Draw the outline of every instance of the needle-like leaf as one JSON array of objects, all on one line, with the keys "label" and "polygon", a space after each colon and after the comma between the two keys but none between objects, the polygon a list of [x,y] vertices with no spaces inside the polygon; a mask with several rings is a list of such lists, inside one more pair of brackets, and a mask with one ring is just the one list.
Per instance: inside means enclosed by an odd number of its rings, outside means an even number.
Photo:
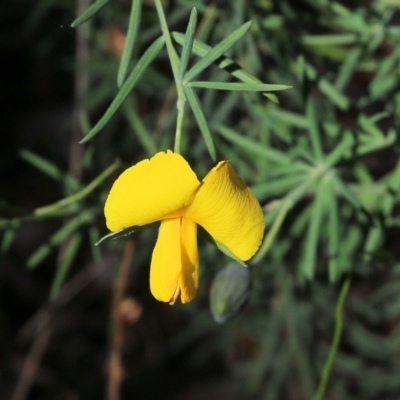
[{"label": "needle-like leaf", "polygon": [[213,48],[196,64],[185,74],[184,79],[184,83],[188,82],[210,65],[228,50],[245,34],[251,25],[251,21],[248,21],[235,31]]},{"label": "needle-like leaf", "polygon": [[132,90],[144,72],[160,51],[164,45],[164,38],[160,37],[149,47],[137,63],[130,75],[125,82],[107,110],[106,112],[100,120],[84,138],[80,143],[85,143],[98,133],[106,124],[114,114]]},{"label": "needle-like leaf", "polygon": [[121,59],[118,72],[117,81],[118,87],[121,87],[125,79],[128,69],[134,45],[136,40],[138,29],[140,24],[142,5],[142,0],[134,0],[132,5],[130,18],[129,23],[128,31],[126,37],[124,48]]}]

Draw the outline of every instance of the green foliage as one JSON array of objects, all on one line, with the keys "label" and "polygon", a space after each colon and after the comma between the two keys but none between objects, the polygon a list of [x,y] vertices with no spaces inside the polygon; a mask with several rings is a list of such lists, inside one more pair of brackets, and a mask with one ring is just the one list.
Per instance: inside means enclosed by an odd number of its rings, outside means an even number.
[{"label": "green foliage", "polygon": [[[100,27],[92,26],[93,49],[84,67],[79,66],[77,75],[83,67],[101,88],[88,90],[85,112],[89,115],[102,115],[81,141],[103,162],[121,158],[132,164],[161,150],[172,148],[192,161],[200,176],[216,159],[229,159],[263,205],[267,229],[262,245],[250,264],[254,274],[254,289],[247,313],[240,317],[241,327],[231,323],[217,328],[208,321],[199,304],[188,307],[192,319],[184,333],[190,338],[191,331],[219,332],[222,352],[234,348],[234,339],[244,332],[257,342],[258,354],[232,367],[232,371],[246,377],[245,392],[260,399],[290,398],[290,385],[300,392],[297,398],[309,399],[315,395],[322,370],[323,380],[316,398],[322,398],[325,388],[339,399],[394,399],[399,390],[398,329],[385,329],[387,322],[397,323],[400,307],[398,245],[399,216],[400,170],[398,130],[400,126],[399,66],[400,56],[400,32],[394,21],[398,14],[396,1],[355,2],[305,1],[237,1],[227,6],[211,6],[208,2],[181,0],[166,16],[161,1],[155,0],[155,7],[144,7],[141,1],[125,2],[132,12],[126,15],[112,2],[98,0],[71,25],[75,27],[91,19],[101,19],[106,31],[116,23],[106,14],[112,9],[128,26],[123,54],[107,50]],[[74,260],[82,249],[85,235],[107,249],[109,245],[118,248],[132,228],[98,238],[106,229],[98,220],[111,182],[106,180],[120,165],[118,161],[104,171],[94,164],[97,178],[88,184],[37,154],[21,149],[23,159],[59,183],[66,197],[53,204],[32,210],[20,210],[8,204],[1,204],[2,252],[7,252],[24,221],[69,217],[27,260],[27,268],[36,268],[55,249],[65,243],[51,291],[52,299],[56,296]],[[218,243],[214,243],[225,255],[216,252],[209,245],[202,247],[203,281],[209,281],[227,261],[227,253]],[[335,337],[328,364],[324,365],[333,333],[334,310],[340,286],[342,290],[337,304]],[[371,296],[363,298],[356,291],[379,276],[379,285],[370,287]],[[146,257],[152,242],[137,250],[139,259]],[[346,348],[338,347],[343,323]],[[349,311],[354,317],[346,314],[344,300],[349,289]],[[349,275],[355,275],[354,292],[349,286]],[[187,26],[185,34],[173,31],[177,27]],[[331,385],[326,386],[332,366],[333,370]]]}]

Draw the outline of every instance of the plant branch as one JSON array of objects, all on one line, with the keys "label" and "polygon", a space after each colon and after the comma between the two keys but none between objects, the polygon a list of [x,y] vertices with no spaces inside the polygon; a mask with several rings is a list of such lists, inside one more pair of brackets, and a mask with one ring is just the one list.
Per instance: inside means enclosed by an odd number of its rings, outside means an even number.
[{"label": "plant branch", "polygon": [[347,294],[350,286],[351,280],[351,276],[348,276],[342,286],[336,306],[335,317],[335,326],[333,339],[322,373],[317,392],[313,400],[323,400],[324,395],[330,376],[332,368],[339,345],[341,337],[343,326],[343,314],[344,306]]},{"label": "plant branch", "polygon": [[166,20],[164,11],[160,0],[155,0],[155,4],[160,22],[161,27],[165,41],[176,85],[178,98],[177,103],[177,123],[175,137],[174,152],[180,153],[180,147],[182,132],[184,113],[186,101],[186,97],[184,92],[182,83],[178,77],[179,65],[179,58],[177,53],[173,45],[169,29]]}]

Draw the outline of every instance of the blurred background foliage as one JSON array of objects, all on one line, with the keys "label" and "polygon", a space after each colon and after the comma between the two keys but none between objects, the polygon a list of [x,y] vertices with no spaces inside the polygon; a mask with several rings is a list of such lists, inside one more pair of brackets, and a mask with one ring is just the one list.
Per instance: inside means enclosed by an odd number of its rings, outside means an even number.
[{"label": "blurred background foliage", "polygon": [[[230,159],[238,173],[252,189],[264,208],[267,230],[260,251],[250,263],[253,284],[247,307],[233,319],[216,325],[209,310],[209,292],[214,277],[230,260],[208,243],[200,241],[201,279],[200,291],[193,304],[171,306],[154,301],[148,290],[149,261],[157,233],[156,226],[97,246],[93,245],[106,233],[103,214],[103,204],[114,179],[122,169],[161,150],[173,148],[176,119],[176,87],[165,47],[150,65],[126,100],[94,138],[82,145],[77,143],[95,126],[119,92],[117,77],[133,2],[126,0],[109,1],[90,21],[73,30],[71,22],[91,5],[88,1],[6,0],[0,4],[0,27],[2,132],[0,140],[0,206],[1,248],[0,289],[0,399],[94,399],[108,395],[108,399],[313,399],[333,337],[335,308],[343,279],[353,276],[343,313],[343,335],[326,392],[325,399],[398,399],[400,391],[400,331],[399,206],[400,172],[398,132],[400,121],[400,17],[398,0],[352,1],[307,0],[163,1],[170,31],[185,33],[192,7],[199,13],[195,38],[213,47],[249,20],[253,21],[247,33],[225,54],[263,83],[293,86],[269,99],[260,92],[196,89],[215,146],[217,159]],[[186,110],[181,150],[201,178],[214,165],[192,112]],[[162,32],[153,1],[143,1],[139,28],[127,74]],[[226,71],[212,65],[201,73],[202,81],[238,82]],[[172,34],[177,52],[181,51],[182,35]],[[189,68],[201,58],[192,56]]]}]

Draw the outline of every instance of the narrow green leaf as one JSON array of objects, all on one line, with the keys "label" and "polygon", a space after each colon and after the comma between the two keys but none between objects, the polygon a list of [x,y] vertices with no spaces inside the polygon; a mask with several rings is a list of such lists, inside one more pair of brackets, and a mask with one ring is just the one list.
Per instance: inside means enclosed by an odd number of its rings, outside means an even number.
[{"label": "narrow green leaf", "polygon": [[285,90],[291,88],[291,86],[270,84],[261,84],[248,83],[226,82],[220,82],[198,81],[193,81],[195,82],[190,82],[186,85],[193,87],[200,87],[205,88],[222,90],[243,91],[259,91],[264,92]]},{"label": "narrow green leaf", "polygon": [[79,116],[79,125],[81,130],[84,134],[85,135],[89,132],[91,128],[91,124],[88,111],[89,107],[85,107],[87,108],[81,112]]},{"label": "narrow green leaf", "polygon": [[[266,176],[268,180],[271,179],[279,179],[285,177],[283,176],[288,176],[302,174],[306,174],[309,176],[314,168],[314,167],[304,162],[300,161],[291,161],[289,164],[275,167],[267,172]],[[263,166],[263,163],[259,164]]]},{"label": "narrow green leaf", "polygon": [[379,98],[384,96],[387,92],[391,91],[395,87],[397,87],[398,83],[398,77],[395,75],[392,75],[385,77],[385,79],[381,79],[377,84],[371,85],[369,87],[370,96],[369,97],[369,102],[371,102]]},{"label": "narrow green leaf", "polygon": [[187,86],[184,86],[184,90],[187,98],[200,129],[211,158],[215,161],[216,159],[216,152],[212,137],[206,119],[202,110],[200,102],[196,94],[193,89]]},{"label": "narrow green leaf", "polygon": [[42,157],[27,150],[21,150],[19,153],[20,157],[32,165],[36,168],[57,181],[62,181],[63,175],[56,165],[43,158]]},{"label": "narrow green leaf", "polygon": [[[161,28],[166,45],[168,55],[170,60],[171,66],[175,80],[176,81],[178,80],[179,58],[175,48],[172,43],[171,36],[166,19],[161,0],[154,0],[154,4],[155,4],[160,23]],[[179,98],[180,87],[181,86],[177,86],[178,94]]]},{"label": "narrow green leaf", "polygon": [[386,136],[382,136],[379,138],[374,138],[371,140],[367,139],[364,143],[356,148],[356,156],[363,156],[370,153],[375,152],[380,150],[391,146],[395,144],[398,136],[395,130],[390,130]]},{"label": "narrow green leaf", "polygon": [[[373,177],[368,169],[365,165],[361,163],[358,163],[354,165],[354,173],[353,171],[354,176],[358,179],[361,185],[360,186],[365,188],[370,187],[370,188],[374,186],[376,187],[380,184],[377,181],[375,184],[375,181]],[[364,197],[361,195],[360,193],[360,197]]]},{"label": "narrow green leaf", "polygon": [[82,139],[80,143],[85,143],[99,132],[111,118],[132,90],[146,69],[158,54],[164,45],[164,38],[160,37],[150,46],[136,64],[133,70],[123,85],[104,115],[92,129],[87,136]]},{"label": "narrow green leaf", "polygon": [[107,242],[111,240],[117,239],[128,236],[136,232],[140,231],[144,229],[158,224],[158,222],[154,222],[143,226],[133,226],[126,228],[120,230],[116,232],[111,232],[107,234],[98,240],[94,245],[97,246],[104,242]]},{"label": "narrow green leaf", "polygon": [[364,50],[357,47],[351,51],[346,58],[345,62],[339,67],[339,72],[337,75],[336,80],[334,86],[339,91],[343,91],[351,78],[354,72],[357,67],[360,60],[364,54]]},{"label": "narrow green leaf", "polygon": [[264,199],[267,195],[270,199],[273,196],[278,196],[284,194],[289,190],[295,185],[298,184],[308,177],[304,174],[293,174],[284,177],[280,177],[276,179],[258,184],[251,187],[253,194],[259,199]]},{"label": "narrow green leaf", "polygon": [[102,243],[110,240],[117,239],[123,237],[125,237],[137,231],[137,230],[142,227],[133,226],[135,227],[131,227],[123,229],[122,229],[116,232],[112,232],[104,236],[99,240],[95,243],[95,247]]},{"label": "narrow green leaf", "polygon": [[68,191],[72,189],[73,190],[77,190],[82,187],[78,180],[72,176],[68,174],[63,174],[55,164],[43,158],[42,157],[27,150],[21,150],[20,153],[21,158],[28,162],[36,168],[42,172],[49,176],[55,180],[64,184],[64,190]]},{"label": "narrow green leaf", "polygon": [[324,162],[325,166],[327,167],[331,167],[333,166],[343,158],[345,157],[347,153],[354,144],[354,139],[350,132],[349,131],[345,131],[343,140],[338,144],[326,158]]},{"label": "narrow green leaf", "polygon": [[306,45],[311,46],[329,46],[340,45],[351,44],[355,43],[358,39],[357,35],[352,33],[347,34],[341,34],[319,35],[305,35],[301,38],[301,42]]},{"label": "narrow green leaf", "polygon": [[318,186],[315,200],[312,207],[307,235],[304,244],[304,257],[300,266],[301,274],[308,279],[312,279],[315,273],[318,242],[320,238],[320,229],[325,209],[326,201],[325,203],[326,183],[322,180]]},{"label": "narrow green leaf", "polygon": [[[291,129],[289,125],[282,121],[274,118],[271,118],[268,111],[271,107],[266,107],[258,101],[256,102],[249,98],[253,97],[254,100],[254,96],[243,96],[244,101],[249,113],[258,119],[259,121],[258,125],[262,126],[260,133],[262,136],[263,132],[271,132],[278,136],[283,142],[289,145],[293,144],[294,136]],[[238,92],[231,92],[234,93],[240,93]]]},{"label": "narrow green leaf", "polygon": [[34,214],[38,216],[43,216],[56,213],[58,211],[62,208],[73,204],[79,201],[88,195],[97,187],[112,173],[120,166],[120,162],[121,161],[117,160],[80,191],[71,195],[52,204],[35,209]]},{"label": "narrow green leaf", "polygon": [[293,207],[300,199],[306,195],[306,194],[310,189],[314,183],[315,179],[315,176],[311,176],[306,180],[302,182],[288,193],[286,195],[282,201],[286,204],[287,204],[289,208]]},{"label": "narrow green leaf", "polygon": [[[211,118],[210,125],[217,125],[229,118],[234,108],[236,108],[240,97],[240,92],[231,92],[224,96],[224,101],[220,102],[219,103],[217,108],[214,107],[209,113],[211,114]],[[206,101],[203,101],[203,105],[205,106]]]},{"label": "narrow green leaf", "polygon": [[132,5],[129,23],[128,30],[120,63],[118,71],[117,81],[118,87],[121,87],[125,79],[131,58],[132,52],[135,42],[140,23],[142,6],[142,0],[133,0]]},{"label": "narrow green leaf", "polygon": [[396,82],[398,78],[397,78],[395,73],[393,73],[396,69],[397,64],[398,66],[400,56],[400,52],[398,48],[396,48],[391,55],[384,58],[381,62],[378,70],[370,84],[368,89],[371,94],[372,98],[376,98],[390,88],[389,84],[392,83],[392,84]]},{"label": "narrow green leaf", "polygon": [[310,140],[304,136],[301,137],[297,139],[297,146],[293,148],[292,153],[292,157],[300,159],[307,162],[311,165],[315,165],[317,162],[309,145],[310,144]]},{"label": "narrow green leaf", "polygon": [[375,124],[382,120],[383,119],[390,117],[390,113],[386,111],[381,111],[383,112],[379,112],[370,117],[369,116],[369,121],[370,119],[371,123]]},{"label": "narrow green leaf", "polygon": [[82,234],[76,232],[69,241],[62,258],[58,266],[56,274],[50,292],[50,299],[54,300],[58,295],[69,269],[79,249],[79,247],[82,241]]},{"label": "narrow green leaf", "polygon": [[365,114],[361,114],[358,119],[359,125],[368,133],[372,136],[376,138],[380,138],[384,137],[384,135],[382,131],[372,122],[370,118],[368,118]]},{"label": "narrow green leaf", "polygon": [[197,24],[197,12],[194,7],[191,12],[189,21],[186,32],[185,37],[183,44],[182,53],[179,65],[178,76],[178,81],[181,82],[183,81],[183,78],[186,71],[192,50],[195,31]]},{"label": "narrow green leaf", "polygon": [[[255,77],[239,66],[236,62],[229,58],[225,56],[221,56],[214,61],[215,65],[221,69],[226,71],[240,80],[247,83],[263,83],[259,79]],[[206,56],[210,52],[212,48],[205,43],[199,40],[195,39],[193,43],[193,52],[197,55],[201,57]],[[172,37],[178,44],[182,45],[184,41],[185,36],[181,33],[177,32],[172,32]],[[279,103],[279,102],[275,94],[269,93],[264,93],[264,96],[268,98],[275,103]]]},{"label": "narrow green leaf", "polygon": [[339,108],[346,111],[350,106],[350,102],[348,98],[344,95],[332,84],[324,77],[318,77],[317,72],[314,67],[309,64],[305,64],[306,72],[309,79],[313,81],[317,81],[319,89]]},{"label": "narrow green leaf", "polygon": [[269,116],[275,119],[275,118],[288,124],[292,126],[304,129],[309,129],[309,123],[306,117],[301,114],[299,114],[278,108],[279,107],[268,107],[265,112]]},{"label": "narrow green leaf", "polygon": [[[309,85],[305,86],[307,76],[306,69],[306,63],[304,57],[304,55],[300,54],[302,55],[298,56],[296,64],[294,65],[297,78],[302,88],[307,90],[308,92],[308,86]],[[313,78],[309,75],[309,79],[315,79],[315,77]],[[310,74],[312,70],[312,67],[310,67]],[[316,73],[314,69],[314,73],[316,76]]]},{"label": "narrow green leaf", "polygon": [[374,226],[370,228],[366,239],[364,245],[364,260],[369,260],[371,256],[371,254],[374,254],[382,245],[385,233],[382,226],[379,224],[376,226]]},{"label": "narrow green leaf", "polygon": [[283,153],[275,149],[270,148],[265,146],[261,146],[258,142],[254,141],[247,137],[238,133],[235,131],[227,127],[219,124],[216,128],[221,135],[230,141],[234,143],[240,147],[245,149],[274,163],[279,164],[286,164],[291,162],[290,158]]},{"label": "narrow green leaf", "polygon": [[27,268],[32,269],[34,269],[43,260],[49,255],[53,248],[50,244],[46,243],[38,248],[30,257],[27,262]]},{"label": "narrow green leaf", "polygon": [[137,136],[137,137],[149,156],[151,156],[157,152],[157,147],[150,132],[147,129],[144,124],[135,111],[135,107],[132,101],[128,98],[128,100],[123,106],[124,112],[127,119]]},{"label": "narrow green leaf", "polygon": [[72,22],[71,27],[74,28],[85,22],[91,18],[105,6],[110,0],[98,0],[90,6],[84,13]]},{"label": "narrow green leaf", "polygon": [[79,227],[93,220],[93,215],[90,211],[85,211],[70,221],[66,224],[51,237],[50,241],[51,245],[55,246],[59,244],[71,234]]},{"label": "narrow green leaf", "polygon": [[93,259],[97,262],[101,261],[103,259],[102,250],[101,248],[95,245],[99,240],[100,239],[100,235],[98,227],[95,225],[89,227],[88,231],[90,244]]},{"label": "narrow green leaf", "polygon": [[196,64],[185,74],[184,79],[184,83],[188,82],[210,65],[237,42],[247,31],[251,25],[251,21],[249,21],[237,29],[226,38],[213,48]]},{"label": "narrow green leaf", "polygon": [[296,215],[296,219],[293,222],[291,226],[289,231],[290,237],[304,237],[304,233],[306,229],[308,221],[309,221],[313,205],[314,204],[310,203],[299,213]]},{"label": "narrow green leaf", "polygon": [[400,191],[400,160],[398,160],[395,168],[393,168],[390,174],[390,176],[387,182],[388,191],[389,190],[397,195]]},{"label": "narrow green leaf", "polygon": [[19,225],[16,221],[15,223],[11,223],[9,227],[4,233],[0,249],[0,253],[3,254],[7,253],[16,235],[17,230],[19,226]]},{"label": "narrow green leaf", "polygon": [[362,205],[358,199],[355,195],[350,189],[337,175],[333,175],[332,179],[334,180],[334,187],[336,191],[349,201],[349,203],[353,205],[355,208],[359,209],[363,209]]},{"label": "narrow green leaf", "polygon": [[306,113],[309,123],[309,129],[314,156],[316,160],[321,162],[323,159],[323,154],[319,128],[318,123],[316,105],[312,97],[310,95],[307,100],[306,109]]},{"label": "narrow green leaf", "polygon": [[322,92],[339,108],[342,110],[346,111],[348,110],[350,106],[350,102],[348,98],[335,88],[329,81],[324,78],[323,78],[318,81],[318,86],[321,91]]},{"label": "narrow green leaf", "polygon": [[[171,26],[183,26],[187,21],[189,17],[191,10],[187,7],[172,7],[168,13],[168,21]],[[140,33],[140,43],[146,43],[150,42],[159,36],[160,30],[160,24],[154,24],[147,26],[145,30],[142,29]],[[196,3],[197,10],[201,10]]]},{"label": "narrow green leaf", "polygon": [[53,248],[60,244],[62,241],[72,234],[82,225],[87,223],[92,220],[92,214],[89,212],[85,212],[72,219],[63,226],[54,234],[52,236],[49,241],[38,248],[30,257],[27,262],[27,267],[31,269],[35,268],[41,261],[49,255]]}]

